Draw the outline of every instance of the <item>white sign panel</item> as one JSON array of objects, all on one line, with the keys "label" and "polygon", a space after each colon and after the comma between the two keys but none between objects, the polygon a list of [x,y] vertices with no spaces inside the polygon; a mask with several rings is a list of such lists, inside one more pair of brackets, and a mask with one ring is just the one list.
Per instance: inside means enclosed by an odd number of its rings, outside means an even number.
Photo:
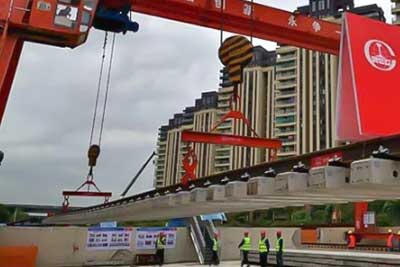
[{"label": "white sign panel", "polygon": [[97,228],[89,228],[87,238],[87,246],[86,246],[88,250],[110,250],[131,249],[131,244],[132,228],[101,228],[95,227]]},{"label": "white sign panel", "polygon": [[364,225],[374,225],[375,223],[375,212],[369,211],[365,213],[363,217]]},{"label": "white sign panel", "polygon": [[158,236],[160,232],[164,233],[166,237],[166,244],[165,248],[169,249],[170,248],[175,248],[176,244],[176,228],[139,228],[137,229],[136,240],[136,249],[155,249],[156,245],[156,241]]},{"label": "white sign panel", "polygon": [[103,228],[113,228],[117,227],[117,222],[115,221],[108,221],[104,222],[100,222],[100,227]]}]

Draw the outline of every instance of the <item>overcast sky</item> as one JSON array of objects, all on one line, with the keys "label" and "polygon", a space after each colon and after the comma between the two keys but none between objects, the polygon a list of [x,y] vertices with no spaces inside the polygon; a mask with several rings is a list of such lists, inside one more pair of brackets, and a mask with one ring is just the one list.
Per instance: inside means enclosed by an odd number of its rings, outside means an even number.
[{"label": "overcast sky", "polygon": [[[0,203],[61,204],[61,193],[63,189],[73,190],[84,180],[88,170],[86,157],[103,39],[104,33],[97,31],[92,31],[86,44],[74,50],[31,44],[25,45],[11,95],[8,104],[5,119],[0,129],[0,148],[6,155],[3,164],[0,168]],[[118,196],[149,155],[155,149],[158,127],[166,123],[173,114],[194,103],[194,99],[200,96],[202,91],[217,90],[220,65],[217,55],[219,43],[219,32],[203,28],[135,14],[135,19],[140,23],[141,29],[137,34],[118,35],[117,40],[112,77],[112,82],[101,155],[95,173],[96,182],[101,189],[113,192],[114,196]],[[151,189],[154,177],[154,166],[150,165],[130,193]],[[298,5],[306,5],[308,1],[279,0],[259,0],[258,2],[293,11]],[[361,5],[377,3],[385,9],[387,20],[391,21],[389,0],[360,0],[355,3]],[[70,205],[85,205],[93,202],[73,198]],[[255,40],[255,44],[262,44],[271,50],[276,44]]]}]

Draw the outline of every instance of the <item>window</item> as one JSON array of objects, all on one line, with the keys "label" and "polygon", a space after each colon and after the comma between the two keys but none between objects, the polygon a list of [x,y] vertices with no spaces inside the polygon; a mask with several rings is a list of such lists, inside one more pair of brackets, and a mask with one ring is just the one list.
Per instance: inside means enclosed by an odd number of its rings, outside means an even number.
[{"label": "window", "polygon": [[314,2],[316,1],[312,2],[312,12],[315,12],[316,10],[316,2]]},{"label": "window", "polygon": [[55,25],[62,26],[69,28],[75,28],[77,18],[78,14],[78,9],[75,7],[68,5],[58,4],[54,21]]},{"label": "window", "polygon": [[320,0],[318,3],[318,9],[320,10],[324,10],[325,8],[325,4],[324,0]]}]

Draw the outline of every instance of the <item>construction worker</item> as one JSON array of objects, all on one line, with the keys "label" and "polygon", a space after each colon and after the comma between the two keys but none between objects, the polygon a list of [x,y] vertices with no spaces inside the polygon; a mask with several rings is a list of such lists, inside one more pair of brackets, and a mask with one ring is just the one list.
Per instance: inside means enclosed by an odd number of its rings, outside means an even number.
[{"label": "construction worker", "polygon": [[283,259],[284,239],[283,241],[282,233],[281,231],[277,231],[277,238],[275,247],[276,251],[276,259],[277,265],[278,267],[282,267],[284,266]]},{"label": "construction worker", "polygon": [[213,243],[212,252],[212,260],[209,266],[213,265],[218,266],[219,264],[219,256],[220,244],[218,238],[218,233],[214,233]]},{"label": "construction worker", "polygon": [[386,243],[387,250],[389,251],[393,251],[394,250],[393,243],[394,235],[392,229],[388,229],[388,235]]},{"label": "construction worker", "polygon": [[266,233],[265,231],[261,231],[261,237],[259,241],[259,248],[260,266],[262,267],[266,267],[267,265],[268,259],[268,255],[270,248],[270,244],[268,238],[266,237]]},{"label": "construction worker", "polygon": [[244,237],[238,247],[241,250],[242,256],[241,266],[243,267],[246,263],[247,267],[251,266],[250,265],[248,259],[248,255],[251,248],[251,239],[249,236],[249,232],[245,232],[244,235]]},{"label": "construction worker", "polygon": [[348,249],[354,249],[356,246],[356,238],[353,232],[354,231],[349,230],[348,233]]},{"label": "construction worker", "polygon": [[156,254],[159,264],[159,266],[162,266],[164,263],[164,253],[166,242],[166,238],[164,233],[162,232],[160,232],[156,241]]},{"label": "construction worker", "polygon": [[398,251],[400,251],[400,229],[397,233],[397,241],[398,243],[397,242],[398,247]]}]

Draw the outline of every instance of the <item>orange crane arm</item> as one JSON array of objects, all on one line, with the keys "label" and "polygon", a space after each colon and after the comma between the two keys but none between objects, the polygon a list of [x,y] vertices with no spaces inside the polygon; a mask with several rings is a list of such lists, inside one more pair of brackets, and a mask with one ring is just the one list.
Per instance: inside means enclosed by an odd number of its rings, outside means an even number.
[{"label": "orange crane arm", "polygon": [[149,15],[216,29],[222,29],[226,31],[251,36],[262,39],[328,53],[337,55],[339,53],[340,39],[340,33],[341,29],[339,24],[285,11],[278,9],[242,0],[231,0],[227,1],[223,10],[220,5],[221,0],[131,0],[133,11]]},{"label": "orange crane arm", "polygon": [[[333,54],[339,54],[340,32],[340,26],[337,24],[289,12],[242,0],[110,0],[108,3],[126,4],[129,11],[129,3],[133,11],[149,15],[197,25],[236,33],[276,42],[310,49]],[[1,123],[21,52],[24,41],[29,41],[59,46],[76,47],[85,42],[94,18],[97,6],[97,1],[89,2],[95,5],[90,6],[87,1],[77,1],[70,4],[72,9],[77,8],[83,12],[76,12],[77,16],[73,23],[67,19],[72,17],[61,17],[62,10],[57,8],[64,6],[56,0],[0,0],[0,123]],[[101,4],[107,4],[105,0]],[[225,2],[222,8],[221,2]]]}]

